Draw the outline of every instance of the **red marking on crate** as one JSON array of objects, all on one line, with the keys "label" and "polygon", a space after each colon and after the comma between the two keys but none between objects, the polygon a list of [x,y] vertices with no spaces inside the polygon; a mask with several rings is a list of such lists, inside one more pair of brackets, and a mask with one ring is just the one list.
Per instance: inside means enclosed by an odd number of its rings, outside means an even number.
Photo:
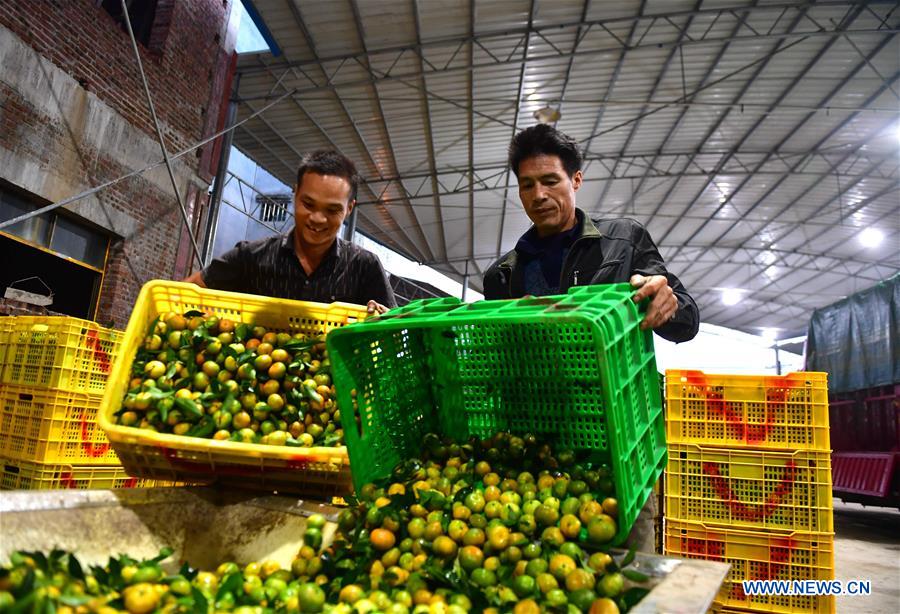
[{"label": "red marking on crate", "polygon": [[88,423],[86,417],[82,415],[81,426],[81,430],[82,446],[84,451],[88,456],[96,458],[107,454],[110,448],[110,445],[107,441],[107,443],[95,445],[90,439],[90,434],[88,430]]},{"label": "red marking on crate", "polygon": [[64,471],[60,473],[60,484],[63,488],[72,489],[77,488],[77,483],[74,478],[72,472],[68,471]]},{"label": "red marking on crate", "polygon": [[744,421],[743,416],[731,409],[721,393],[708,393],[707,397],[708,405],[712,411],[724,415],[729,428],[734,433],[734,437],[752,444],[766,440],[774,423],[774,413],[770,404],[766,404],[766,418],[763,424],[751,424]]},{"label": "red marking on crate", "polygon": [[682,371],[682,377],[688,385],[707,387],[708,385],[708,381],[706,375],[701,371]]},{"label": "red marking on crate", "polygon": [[725,546],[724,542],[710,539],[686,538],[686,551],[691,554],[702,555],[704,559],[711,560],[724,560]]},{"label": "red marking on crate", "polygon": [[[768,563],[764,566],[762,571],[752,578],[746,578],[749,580],[773,580],[779,577],[787,566],[791,557],[791,553],[795,548],[795,544],[791,538],[775,538],[769,546],[769,556]],[[734,597],[742,600],[747,599],[747,595],[744,593],[742,581],[735,581],[732,586],[732,594]]]},{"label": "red marking on crate", "polygon": [[129,477],[123,484],[124,489],[125,488],[133,488],[137,486],[138,480],[137,478],[133,477]]},{"label": "red marking on crate", "polygon": [[94,357],[100,364],[102,371],[108,373],[110,370],[110,359],[108,354],[101,345],[97,330],[89,330],[87,333],[87,343],[88,347],[93,348]]},{"label": "red marking on crate", "polygon": [[791,460],[785,468],[785,473],[773,492],[768,496],[762,508],[751,508],[736,498],[726,480],[721,475],[718,467],[715,463],[703,462],[703,470],[709,477],[717,494],[729,507],[734,515],[743,520],[750,521],[757,521],[771,516],[782,502],[786,495],[791,492],[796,476],[796,464]]}]

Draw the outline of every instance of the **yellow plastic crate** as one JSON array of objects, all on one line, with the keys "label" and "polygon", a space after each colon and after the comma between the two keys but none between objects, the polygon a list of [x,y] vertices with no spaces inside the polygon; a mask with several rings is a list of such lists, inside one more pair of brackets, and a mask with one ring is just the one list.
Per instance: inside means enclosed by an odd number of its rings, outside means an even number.
[{"label": "yellow plastic crate", "polygon": [[834,596],[780,595],[746,595],[742,584],[743,580],[834,580],[834,534],[807,532],[759,532],[713,528],[697,523],[667,519],[665,531],[665,554],[731,563],[731,569],[716,600],[717,606],[755,612],[795,612],[830,613],[835,611]]},{"label": "yellow plastic crate", "polygon": [[746,529],[765,529],[833,532],[833,509],[830,453],[826,452],[783,452],[756,450],[711,448],[687,444],[670,444],[665,482],[665,498],[666,516],[671,518]]},{"label": "yellow plastic crate", "polygon": [[216,482],[248,488],[300,493],[329,500],[331,496],[346,494],[353,489],[346,447],[297,448],[223,441],[158,433],[114,424],[113,419],[128,388],[133,360],[151,324],[159,315],[170,311],[181,312],[199,310],[240,322],[262,325],[270,330],[309,334],[321,334],[367,317],[365,307],[341,303],[323,304],[286,300],[205,289],[192,284],[156,280],[144,284],[133,311],[102,402],[99,421],[122,463],[130,474],[138,477],[194,483]]},{"label": "yellow plastic crate", "polygon": [[100,465],[119,464],[119,460],[112,449],[105,433],[96,422],[102,396],[82,393],[4,385],[0,390],[0,456],[12,459],[50,463],[68,463],[82,465]]},{"label": "yellow plastic crate", "polygon": [[32,388],[52,388],[75,392],[103,394],[122,336],[121,332],[103,327],[94,322],[61,316],[14,316],[9,324],[3,340],[6,350],[0,381],[6,385],[17,385]]},{"label": "yellow plastic crate", "polygon": [[667,439],[668,443],[697,443],[705,445],[742,446],[776,449],[830,451],[828,405],[827,373],[818,372],[797,372],[781,376],[763,375],[719,375],[687,370],[666,370],[666,407]]},{"label": "yellow plastic crate", "polygon": [[14,316],[0,315],[0,372],[5,362],[6,353],[8,342],[8,334],[11,329],[12,324],[14,320]]},{"label": "yellow plastic crate", "polygon": [[167,483],[130,477],[121,465],[97,465],[83,466],[68,464],[48,464],[0,458],[0,490],[38,490],[83,489],[143,488],[169,486],[175,485]]}]

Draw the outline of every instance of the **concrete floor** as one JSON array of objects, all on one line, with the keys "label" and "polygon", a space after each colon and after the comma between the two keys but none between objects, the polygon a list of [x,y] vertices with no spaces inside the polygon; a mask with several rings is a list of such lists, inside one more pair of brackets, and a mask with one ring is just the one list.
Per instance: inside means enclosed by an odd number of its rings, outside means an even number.
[{"label": "concrete floor", "polygon": [[834,503],[835,553],[836,579],[844,581],[853,580],[871,580],[872,595],[867,596],[839,596],[836,601],[838,613],[893,614],[900,613],[900,511],[890,508],[866,507],[853,503],[844,503],[835,498]]}]

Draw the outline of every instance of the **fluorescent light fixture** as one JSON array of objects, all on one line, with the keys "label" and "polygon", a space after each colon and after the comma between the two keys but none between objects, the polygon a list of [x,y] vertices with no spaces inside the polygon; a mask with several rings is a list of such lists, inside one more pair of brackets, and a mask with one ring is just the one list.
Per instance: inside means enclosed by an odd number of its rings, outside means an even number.
[{"label": "fluorescent light fixture", "polygon": [[733,306],[737,304],[741,301],[742,297],[742,291],[738,289],[731,288],[727,288],[722,291],[721,299],[723,304],[727,306]]},{"label": "fluorescent light fixture", "polygon": [[771,280],[773,280],[777,277],[778,273],[778,268],[774,265],[770,265],[763,271],[764,275]]},{"label": "fluorescent light fixture", "polygon": [[863,246],[873,248],[878,246],[882,241],[884,237],[882,232],[880,230],[873,228],[867,228],[859,234],[859,239]]}]

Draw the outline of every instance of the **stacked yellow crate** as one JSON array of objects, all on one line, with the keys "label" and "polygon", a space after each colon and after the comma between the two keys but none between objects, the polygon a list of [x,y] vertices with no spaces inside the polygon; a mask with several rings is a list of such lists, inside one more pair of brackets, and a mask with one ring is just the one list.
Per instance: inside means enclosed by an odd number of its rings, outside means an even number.
[{"label": "stacked yellow crate", "polygon": [[[793,373],[783,376],[743,376],[706,374],[699,371],[668,370],[666,376],[668,464],[665,479],[665,552],[672,555],[723,561],[733,566],[713,609],[720,611],[833,613],[834,597],[799,594],[793,581],[830,580],[834,578],[833,519],[826,373]],[[787,581],[777,589],[791,594],[747,594],[743,581]]]},{"label": "stacked yellow crate", "polygon": [[89,321],[59,316],[5,316],[0,323],[0,480],[0,489],[107,488],[135,486],[140,484],[126,474],[97,421],[97,414],[122,334]]}]

